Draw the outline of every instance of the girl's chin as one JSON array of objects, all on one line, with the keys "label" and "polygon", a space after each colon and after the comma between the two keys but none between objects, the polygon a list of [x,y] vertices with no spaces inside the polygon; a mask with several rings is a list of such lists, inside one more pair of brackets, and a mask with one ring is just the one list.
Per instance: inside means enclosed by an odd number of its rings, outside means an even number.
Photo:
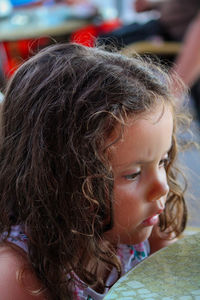
[{"label": "girl's chin", "polygon": [[130,245],[138,244],[143,242],[149,238],[152,232],[153,226],[149,226],[144,228],[141,230],[140,228],[140,231],[135,233],[132,237],[129,238],[125,244],[132,244]]},{"label": "girl's chin", "polygon": [[110,233],[112,232],[107,232],[104,236],[105,239],[115,246],[116,246],[119,244],[123,244],[132,245],[141,243],[148,239],[151,234],[153,227],[154,226],[144,226],[142,223],[138,228],[133,231],[135,232],[127,233],[123,233],[118,235],[114,234],[114,236]]},{"label": "girl's chin", "polygon": [[117,246],[117,244],[123,244],[132,245],[141,243],[148,239],[150,237],[153,227],[154,226],[147,226],[149,227],[144,227],[144,228],[139,230],[137,233],[137,230],[134,234],[120,237],[118,237],[117,242],[116,240],[113,244]]}]

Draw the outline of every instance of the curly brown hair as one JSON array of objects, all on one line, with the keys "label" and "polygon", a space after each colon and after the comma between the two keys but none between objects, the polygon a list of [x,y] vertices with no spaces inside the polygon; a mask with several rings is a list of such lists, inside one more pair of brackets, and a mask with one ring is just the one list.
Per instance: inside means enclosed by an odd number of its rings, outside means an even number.
[{"label": "curly brown hair", "polygon": [[[167,73],[153,63],[137,57],[129,58],[117,53],[109,53],[101,49],[85,47],[77,44],[59,44],[45,48],[21,66],[7,85],[2,116],[2,132],[0,151],[0,233],[10,232],[12,225],[23,224],[28,238],[28,258],[44,288],[48,289],[52,299],[71,299],[73,286],[77,274],[87,285],[104,284],[103,278],[99,277],[97,272],[99,264],[104,264],[106,268],[116,267],[120,275],[121,267],[113,248],[109,243],[102,243],[102,234],[112,228],[113,176],[106,157],[105,141],[118,123],[124,124],[127,116],[144,113],[159,103],[169,103],[173,106],[173,96],[170,90],[170,78]],[[170,188],[165,210],[161,218],[161,229],[171,228],[179,235],[185,227],[187,213],[182,190],[176,181],[177,172],[173,166],[177,150],[174,125],[173,145],[170,154],[171,161],[167,168],[168,183]],[[93,260],[95,264],[91,271],[87,269],[88,260]],[[176,113],[173,118],[176,124]],[[109,224],[104,222],[109,219]]]}]

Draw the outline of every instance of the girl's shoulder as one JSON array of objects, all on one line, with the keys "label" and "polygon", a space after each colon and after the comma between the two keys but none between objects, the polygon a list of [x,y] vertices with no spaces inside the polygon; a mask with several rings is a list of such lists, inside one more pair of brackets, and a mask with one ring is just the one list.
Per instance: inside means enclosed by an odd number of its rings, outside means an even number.
[{"label": "girl's shoulder", "polygon": [[30,291],[37,290],[42,286],[37,279],[29,264],[26,252],[22,249],[14,244],[12,244],[9,242],[4,242],[6,243],[1,243],[0,248],[0,294],[3,299],[30,300],[43,300],[47,299],[43,293],[39,296],[35,296],[30,293]]}]

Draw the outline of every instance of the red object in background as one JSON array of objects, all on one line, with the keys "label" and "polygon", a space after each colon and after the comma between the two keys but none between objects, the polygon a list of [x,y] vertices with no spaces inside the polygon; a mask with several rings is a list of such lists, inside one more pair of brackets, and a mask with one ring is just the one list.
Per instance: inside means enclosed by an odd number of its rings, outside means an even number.
[{"label": "red object in background", "polygon": [[39,50],[38,49],[42,48],[48,45],[49,43],[49,38],[42,38],[38,39],[28,39],[24,40],[16,41],[3,42],[2,44],[5,50],[4,61],[2,65],[3,65],[3,70],[7,78],[11,76],[14,72],[21,64],[35,53]]},{"label": "red object in background", "polygon": [[109,20],[107,21],[103,21],[102,23],[95,25],[97,24],[92,24],[88,26],[86,26],[76,31],[72,34],[70,38],[70,42],[75,42],[89,47],[93,47],[95,43],[96,38],[101,34],[107,33],[120,27],[121,27],[122,23],[120,19],[116,18],[116,19]]},{"label": "red object in background", "polygon": [[[50,38],[46,38],[33,39],[29,39],[17,41],[12,41],[0,43],[3,48],[3,57],[0,52],[2,63],[1,61],[2,68],[6,78],[9,78],[22,63],[34,54],[38,52],[38,50],[47,46],[52,42]],[[120,20],[116,18],[111,20],[101,22],[100,24],[91,24],[84,27],[72,33],[70,38],[70,42],[74,42],[90,47],[94,47],[96,38],[101,34],[107,33],[115,29],[119,28],[122,24]]]},{"label": "red object in background", "polygon": [[95,25],[91,24],[91,25],[86,26],[78,30],[71,34],[70,38],[70,42],[76,42],[76,43],[84,45],[89,47],[93,47],[94,43],[95,40],[98,34],[98,33],[97,29]]},{"label": "red object in background", "polygon": [[116,18],[114,19],[102,22],[99,26],[98,24],[98,34],[102,34],[110,32],[121,27],[122,25],[122,23],[120,19],[118,18]]}]

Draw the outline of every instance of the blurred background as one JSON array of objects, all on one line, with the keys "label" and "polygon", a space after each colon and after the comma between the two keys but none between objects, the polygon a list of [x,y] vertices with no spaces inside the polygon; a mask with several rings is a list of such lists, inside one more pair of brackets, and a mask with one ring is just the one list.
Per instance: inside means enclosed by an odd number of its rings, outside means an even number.
[{"label": "blurred background", "polygon": [[[110,33],[132,23],[141,24],[145,24],[151,20],[156,20],[160,18],[160,13],[157,9],[143,12],[136,12],[133,0],[87,0],[89,1],[78,0],[0,0],[0,102],[3,98],[4,87],[7,81],[16,69],[27,59],[42,48],[56,42],[69,42],[74,41],[87,46],[94,46],[96,37],[104,40],[105,36],[108,38]],[[188,224],[190,228],[195,227],[200,227],[200,187],[199,183],[200,171],[200,152],[196,147],[192,147],[179,157],[181,164],[186,164],[185,175],[189,178],[189,183],[187,195],[189,210],[189,220]],[[140,43],[133,43],[133,51],[137,51],[142,54],[151,53],[170,63],[177,54],[181,41],[178,40],[178,44],[174,44],[166,45],[163,37],[154,33],[147,38],[148,44]],[[194,84],[189,95],[188,107],[194,119],[191,125],[192,139],[197,142],[200,142],[199,124],[200,120],[199,106],[200,100],[199,85]],[[185,140],[191,139],[191,135],[184,135]]]}]

